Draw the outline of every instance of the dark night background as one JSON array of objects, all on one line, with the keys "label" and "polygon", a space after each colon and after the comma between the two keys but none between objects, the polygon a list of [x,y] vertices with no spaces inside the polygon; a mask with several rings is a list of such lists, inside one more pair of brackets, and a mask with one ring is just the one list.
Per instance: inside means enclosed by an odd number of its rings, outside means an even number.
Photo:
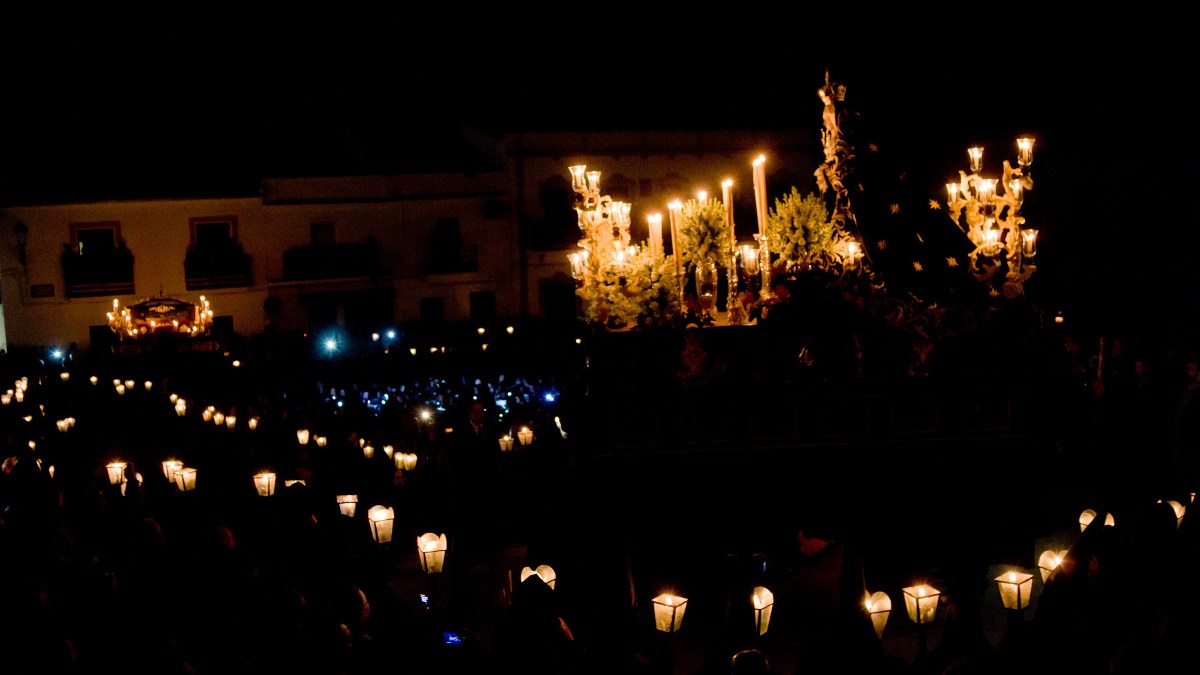
[{"label": "dark night background", "polygon": [[[821,104],[815,93],[826,73],[848,87],[847,106],[855,115],[865,199],[858,217],[868,245],[885,238],[895,257],[913,230],[957,237],[944,213],[929,212],[928,200],[945,198],[943,184],[965,168],[968,145],[985,145],[985,173],[1014,155],[1017,135],[1035,136],[1034,187],[1022,210],[1030,226],[1040,229],[1039,270],[1027,290],[1049,309],[1063,309],[1090,332],[1122,332],[1151,324],[1192,329],[1197,277],[1190,255],[1198,240],[1187,195],[1197,175],[1186,42],[1148,17],[1029,29],[1015,20],[1010,37],[973,39],[968,28],[914,28],[907,24],[862,33],[850,26],[785,33],[786,26],[818,26],[815,19],[785,13],[756,20],[700,17],[674,27],[621,29],[620,19],[562,17],[554,27],[498,28],[485,15],[469,22],[419,16],[300,17],[295,25],[240,24],[210,16],[185,28],[118,32],[21,33],[2,61],[6,121],[0,125],[0,203],[255,194],[261,177],[336,173],[351,174],[481,167],[480,140],[509,131],[637,129],[819,129]],[[875,221],[869,201],[901,204],[903,223]]]}]

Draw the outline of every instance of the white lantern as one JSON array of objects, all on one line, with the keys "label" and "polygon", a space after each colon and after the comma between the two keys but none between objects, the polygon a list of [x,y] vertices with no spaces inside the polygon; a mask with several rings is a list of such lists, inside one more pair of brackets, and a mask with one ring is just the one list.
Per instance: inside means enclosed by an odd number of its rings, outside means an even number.
[{"label": "white lantern", "polygon": [[162,467],[164,475],[168,481],[174,482],[175,480],[174,474],[183,468],[183,462],[179,460],[170,459],[162,461]]},{"label": "white lantern", "polygon": [[327,443],[327,437],[323,436],[316,436],[315,439],[316,445],[319,447],[326,447]]},{"label": "white lantern", "polygon": [[417,547],[422,569],[429,574],[439,573],[443,571],[446,553],[448,548],[446,535],[429,532],[417,537]]},{"label": "white lantern", "polygon": [[1056,569],[1057,570],[1068,555],[1068,550],[1052,551],[1054,550],[1047,550],[1041,553],[1038,562],[1042,581],[1046,582]]},{"label": "white lantern", "polygon": [[194,468],[184,467],[174,473],[174,480],[178,489],[185,492],[189,492],[194,490],[195,486],[197,470]]},{"label": "white lantern", "polygon": [[338,507],[341,514],[351,518],[355,517],[358,496],[353,494],[336,495]]},{"label": "white lantern", "polygon": [[1032,586],[1032,574],[1010,570],[995,578],[1003,606],[1010,610],[1022,610],[1028,606],[1031,598]]},{"label": "white lantern", "polygon": [[373,539],[378,543],[386,543],[392,540],[394,513],[393,507],[386,507],[382,505],[377,505],[370,508],[367,515]]},{"label": "white lantern", "polygon": [[297,440],[299,444],[304,445],[308,445],[310,438],[310,433],[308,429],[300,429],[296,431]]},{"label": "white lantern", "polygon": [[667,593],[663,593],[652,599],[656,628],[661,631],[671,633],[678,631],[681,625],[688,601],[687,598]]},{"label": "white lantern", "polygon": [[914,623],[921,624],[931,623],[935,620],[940,594],[939,590],[927,584],[919,584],[919,585],[903,588],[907,613],[909,617]]},{"label": "white lantern", "polygon": [[116,462],[111,462],[106,465],[107,473],[110,484],[119,485],[125,481],[125,473],[126,463],[124,462],[114,461]]},{"label": "white lantern", "polygon": [[263,472],[254,476],[255,487],[259,496],[272,496],[274,492],[276,479],[276,474],[272,472]]},{"label": "white lantern", "polygon": [[551,566],[543,564],[534,569],[527,566],[523,568],[520,574],[520,581],[523,582],[530,576],[536,576],[553,590],[555,588],[556,578],[556,574],[554,570]]},{"label": "white lantern", "polygon": [[528,427],[522,427],[518,432],[518,439],[522,447],[527,446],[532,443],[533,437],[533,431]]},{"label": "white lantern", "polygon": [[508,452],[512,451],[513,447],[514,440],[511,435],[506,434],[499,439],[499,445],[501,452]]},{"label": "white lantern", "polygon": [[767,632],[772,612],[774,599],[772,591],[762,586],[758,586],[753,589],[751,601],[754,609],[756,627],[758,635],[763,635]]},{"label": "white lantern", "polygon": [[877,591],[869,596],[865,601],[865,606],[867,611],[871,618],[873,626],[876,632],[877,636],[881,638],[883,631],[890,616],[890,612],[892,608],[892,602],[889,596],[885,593],[881,591]]}]

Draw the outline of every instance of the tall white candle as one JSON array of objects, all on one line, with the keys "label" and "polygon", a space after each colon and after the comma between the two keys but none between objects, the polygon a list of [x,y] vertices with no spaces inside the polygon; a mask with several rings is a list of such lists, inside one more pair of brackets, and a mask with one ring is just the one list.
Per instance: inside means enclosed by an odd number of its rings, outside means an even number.
[{"label": "tall white candle", "polygon": [[676,199],[668,205],[670,233],[677,277],[681,278],[683,273],[682,267],[681,250],[681,244],[679,232],[679,217],[682,208],[682,204],[680,200]]},{"label": "tall white candle", "polygon": [[764,239],[766,235],[767,207],[767,202],[765,182],[765,155],[759,155],[753,162],[753,185],[755,196],[756,212],[757,216],[760,239]]},{"label": "tall white candle", "polygon": [[732,194],[733,179],[726,179],[722,184],[722,196],[726,221],[727,221],[729,231],[731,251],[736,251],[736,239],[733,209]]},{"label": "tall white candle", "polygon": [[658,213],[648,215],[649,233],[649,244],[652,256],[656,260],[663,256],[662,214]]}]

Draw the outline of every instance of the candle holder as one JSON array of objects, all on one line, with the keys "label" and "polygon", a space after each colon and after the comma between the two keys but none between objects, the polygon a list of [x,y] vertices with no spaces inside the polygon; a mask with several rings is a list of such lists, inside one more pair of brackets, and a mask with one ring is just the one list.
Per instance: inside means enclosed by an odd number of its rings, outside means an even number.
[{"label": "candle holder", "polygon": [[[1024,294],[1024,284],[1036,270],[1031,260],[1037,253],[1037,230],[1025,227],[1025,218],[1020,214],[1025,192],[1033,188],[1032,177],[1027,173],[1032,161],[1034,138],[1017,138],[1018,168],[1013,168],[1009,160],[1003,160],[1002,180],[980,177],[984,148],[978,147],[967,148],[971,174],[959,170],[959,181],[946,183],[948,215],[975,247],[968,257],[970,272],[983,283],[990,283],[1003,270],[1001,290],[1006,297],[1017,297]],[[998,181],[1003,193],[997,193]]]},{"label": "candle holder", "polygon": [[716,306],[718,287],[718,278],[716,262],[711,261],[699,261],[695,269],[696,293],[700,315],[702,323],[711,324],[715,322],[716,314]]},{"label": "candle holder", "polygon": [[727,305],[726,303],[728,321],[730,325],[743,325],[747,319],[746,312],[741,302],[739,290],[739,278],[736,247],[729,257],[729,263],[727,275],[728,279]]},{"label": "candle holder", "polygon": [[755,235],[759,242],[758,261],[758,265],[761,271],[761,286],[759,294],[760,300],[766,302],[777,300],[777,296],[773,291],[773,281],[771,255],[768,244],[767,238],[759,235]]}]

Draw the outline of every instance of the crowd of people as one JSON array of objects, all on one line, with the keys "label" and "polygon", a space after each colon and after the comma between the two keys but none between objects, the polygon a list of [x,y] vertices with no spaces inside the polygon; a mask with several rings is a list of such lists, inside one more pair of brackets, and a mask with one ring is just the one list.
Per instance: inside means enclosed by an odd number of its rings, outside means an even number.
[{"label": "crowd of people", "polygon": [[[899,653],[876,633],[859,603],[865,590],[863,548],[850,531],[783,532],[784,545],[757,555],[698,562],[715,586],[697,596],[681,634],[657,632],[637,569],[642,562],[604,500],[625,499],[592,482],[575,432],[580,408],[587,405],[585,375],[559,364],[516,372],[499,366],[414,369],[382,364],[277,364],[220,352],[127,359],[78,355],[1,365],[11,397],[1,408],[4,459],[0,477],[0,646],[13,673],[224,673],[305,672],[339,675],[391,672],[657,673],[833,672],[852,664],[861,672],[1148,672],[1174,658],[1195,657],[1186,637],[1196,626],[1186,610],[1197,552],[1194,528],[1149,494],[1187,495],[1200,453],[1200,361],[1182,340],[1155,345],[1114,337],[1087,343],[1065,336],[1055,359],[1061,409],[1051,414],[1063,453],[1077,459],[1104,499],[1100,515],[1117,514],[1119,527],[1088,527],[1072,543],[1068,563],[1041,587],[1037,611],[1010,625],[1001,644],[990,643],[978,619],[985,594],[961,576],[949,578],[937,636],[926,653]],[[741,597],[758,584],[772,584],[780,608],[770,633],[757,635]],[[443,574],[424,573],[413,542],[425,532],[447,533],[451,544]],[[393,538],[379,542],[365,516],[372,505],[393,507]],[[196,490],[186,491],[160,467],[169,458],[197,469]],[[268,469],[278,475],[274,494],[262,497],[251,477]],[[897,596],[889,636],[912,635]],[[521,572],[545,564],[558,571],[558,584]],[[345,516],[333,497],[356,494],[357,513]],[[121,479],[113,483],[105,464],[124,461]],[[1141,569],[1149,551],[1158,556],[1154,574]],[[218,425],[205,410],[237,421]],[[416,466],[402,467],[400,455],[415,455]]]}]

